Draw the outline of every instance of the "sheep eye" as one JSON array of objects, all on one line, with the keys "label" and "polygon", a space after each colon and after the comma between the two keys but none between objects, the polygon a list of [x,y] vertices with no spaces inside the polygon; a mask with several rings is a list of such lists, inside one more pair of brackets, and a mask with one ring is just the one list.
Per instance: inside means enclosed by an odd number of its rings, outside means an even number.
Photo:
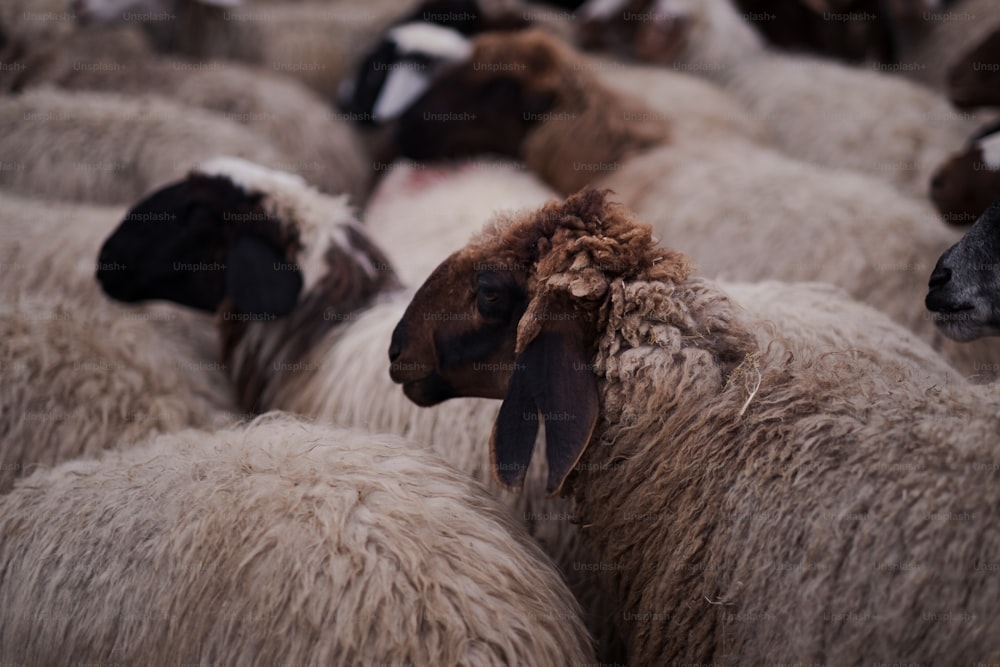
[{"label": "sheep eye", "polygon": [[512,307],[510,289],[507,278],[495,272],[484,272],[476,277],[476,298],[477,308],[481,316],[490,320],[502,320],[510,318]]}]

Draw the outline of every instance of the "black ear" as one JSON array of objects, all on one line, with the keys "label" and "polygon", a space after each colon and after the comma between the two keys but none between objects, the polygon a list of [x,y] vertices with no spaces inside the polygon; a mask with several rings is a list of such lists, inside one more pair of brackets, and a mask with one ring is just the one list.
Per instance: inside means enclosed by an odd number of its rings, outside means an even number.
[{"label": "black ear", "polygon": [[250,235],[245,235],[235,239],[229,246],[226,256],[226,293],[238,311],[247,314],[264,314],[276,317],[286,315],[295,307],[303,285],[303,280],[300,268],[289,263],[281,252],[263,239]]},{"label": "black ear", "polygon": [[497,480],[508,487],[517,488],[522,486],[531,457],[540,419],[546,424],[546,456],[549,470],[547,490],[551,496],[561,491],[566,478],[580,459],[590,440],[599,414],[597,381],[592,371],[580,336],[570,331],[541,331],[517,358],[513,373],[491,437],[491,455]]}]

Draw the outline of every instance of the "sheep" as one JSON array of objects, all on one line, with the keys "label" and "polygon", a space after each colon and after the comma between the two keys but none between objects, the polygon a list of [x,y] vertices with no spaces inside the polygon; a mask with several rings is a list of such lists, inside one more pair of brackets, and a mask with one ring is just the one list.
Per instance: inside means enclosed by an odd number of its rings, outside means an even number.
[{"label": "sheep", "polygon": [[983,106],[1000,107],[1000,26],[997,26],[988,36],[961,55],[949,68],[947,81],[949,98],[956,107],[965,109]]},{"label": "sheep", "polygon": [[[995,408],[964,382],[945,382],[882,356],[881,348],[860,342],[834,347],[755,321],[753,303],[738,305],[711,281],[691,275],[691,261],[679,252],[657,245],[650,229],[597,191],[587,190],[534,212],[492,222],[473,242],[444,261],[418,290],[392,337],[392,376],[412,401],[428,407],[455,395],[503,399],[490,442],[496,477],[515,489],[525,475],[538,422],[545,421],[550,492],[572,495],[584,539],[615,601],[615,622],[632,664],[953,663],[995,659],[1000,649],[999,583],[990,560],[1000,546],[1000,491],[995,483],[999,421]],[[425,317],[439,311],[453,314],[448,320]],[[478,269],[487,262],[507,269]]]},{"label": "sheep", "polygon": [[[522,159],[534,173],[564,196],[591,182],[614,191],[617,198],[653,224],[660,238],[686,248],[699,262],[702,273],[726,280],[755,281],[764,279],[829,282],[895,318],[943,353],[959,370],[988,381],[1000,370],[1000,350],[996,345],[960,346],[941,335],[922,308],[923,278],[935,258],[960,237],[940,223],[930,205],[905,197],[889,185],[856,174],[801,162],[746,141],[677,132],[637,100],[612,93],[579,64],[574,52],[537,32],[514,33],[477,36],[472,58],[439,75],[420,100],[401,115],[395,127],[397,151],[411,158],[423,161],[489,152]],[[489,98],[485,93],[501,75],[508,90],[502,101]]]},{"label": "sheep", "polygon": [[1000,123],[994,122],[977,132],[968,142],[964,150],[952,156],[937,169],[931,182],[930,197],[943,219],[951,224],[964,225],[974,222],[1000,194]]},{"label": "sheep", "polygon": [[483,489],[437,457],[401,438],[316,425],[270,414],[242,428],[209,432],[191,430],[157,438],[122,453],[71,462],[28,478],[0,500],[4,540],[0,550],[0,588],[7,603],[0,612],[0,636],[7,660],[35,664],[119,661],[130,664],[192,664],[206,661],[227,664],[583,664],[594,657],[577,605],[550,562],[505,515]]},{"label": "sheep", "polygon": [[134,442],[146,435],[194,427],[209,428],[239,419],[223,369],[216,359],[210,321],[204,316],[153,303],[134,310],[106,301],[93,281],[94,259],[101,241],[125,212],[114,208],[56,204],[0,195],[3,223],[0,228],[0,403],[0,491],[5,492],[16,479],[36,467]]},{"label": "sheep", "polygon": [[[850,169],[888,181],[910,194],[923,197],[933,169],[973,128],[974,118],[953,110],[944,97],[911,82],[883,72],[863,70],[810,57],[779,54],[767,49],[761,39],[728,0],[658,0],[651,12],[655,22],[632,21],[637,49],[644,59],[671,63],[674,68],[696,73],[718,83],[747,107],[748,111],[764,123],[774,144],[793,157],[827,166]],[[797,100],[793,108],[786,104],[789,99]]]},{"label": "sheep", "polygon": [[1000,328],[996,295],[1000,286],[1000,263],[998,259],[997,230],[1000,226],[1000,199],[996,199],[972,226],[963,238],[940,257],[929,279],[929,288],[925,301],[926,308],[935,314],[935,322],[944,334],[958,341],[967,342],[981,337],[1000,335]]},{"label": "sheep", "polygon": [[255,133],[214,113],[177,104],[156,96],[137,97],[102,93],[67,92],[42,88],[8,99],[0,108],[0,125],[6,129],[0,139],[0,152],[8,168],[0,170],[0,186],[22,195],[109,204],[133,201],[145,192],[184,173],[191,164],[220,153],[238,155],[278,167],[289,162],[283,153]]},{"label": "sheep", "polygon": [[[134,43],[138,30],[126,28],[100,32],[80,31],[58,42],[36,40],[21,46],[21,58],[29,64],[19,72],[16,83],[20,90],[50,84],[66,90],[110,92],[125,95],[162,95],[176,102],[217,112],[227,119],[246,126],[278,148],[287,158],[283,168],[301,174],[325,191],[335,194],[346,192],[356,201],[364,201],[371,172],[370,162],[360,141],[346,121],[333,114],[324,100],[299,82],[277,73],[226,62],[196,62],[153,55],[147,45]],[[117,46],[109,53],[102,45],[109,43]]]},{"label": "sheep", "polygon": [[341,2],[324,2],[242,5],[239,1],[221,0],[79,0],[75,3],[82,22],[92,25],[105,25],[124,20],[140,21],[146,26],[160,50],[178,52],[191,57],[231,59],[262,66],[298,79],[328,100],[334,100],[338,86],[354,54],[363,48],[369,34],[379,30],[409,5],[409,1],[390,0],[368,1],[362,6]]}]

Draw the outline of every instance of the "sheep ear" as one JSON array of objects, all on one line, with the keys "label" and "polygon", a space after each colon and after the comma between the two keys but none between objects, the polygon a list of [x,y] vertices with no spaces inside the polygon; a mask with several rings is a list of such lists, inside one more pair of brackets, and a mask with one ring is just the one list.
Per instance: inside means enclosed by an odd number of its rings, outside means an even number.
[{"label": "sheep ear", "polygon": [[591,370],[580,335],[574,331],[542,330],[517,358],[513,373],[491,437],[491,455],[497,480],[509,487],[521,487],[531,458],[540,419],[546,424],[546,456],[549,470],[547,488],[550,495],[559,494],[566,479],[584,452],[591,438],[600,411],[596,378]]},{"label": "sheep ear", "polygon": [[247,235],[239,237],[230,244],[226,256],[226,294],[240,313],[279,316],[287,315],[296,306],[303,284],[302,272],[286,260],[282,253],[265,241],[256,237]]}]

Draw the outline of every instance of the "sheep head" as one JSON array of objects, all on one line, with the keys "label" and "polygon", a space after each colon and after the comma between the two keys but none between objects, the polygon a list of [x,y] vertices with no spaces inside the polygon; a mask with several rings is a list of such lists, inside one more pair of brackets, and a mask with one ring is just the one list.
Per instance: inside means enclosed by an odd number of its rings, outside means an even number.
[{"label": "sheep head", "polygon": [[928,309],[936,314],[935,323],[944,334],[958,341],[970,341],[981,337],[1000,335],[1000,266],[1000,198],[986,211],[959,242],[944,253],[938,261],[930,278],[925,304]]},{"label": "sheep head", "polygon": [[448,159],[490,153],[511,157],[520,157],[526,136],[540,123],[542,115],[554,108],[566,86],[565,75],[567,61],[572,58],[568,48],[540,30],[533,29],[512,33],[488,33],[474,39],[471,55],[466,59],[454,63],[439,75],[421,97],[401,115],[394,131],[394,142],[402,154],[416,160]]},{"label": "sheep head", "polygon": [[690,262],[682,255],[656,245],[649,226],[635,223],[622,206],[608,202],[605,193],[588,188],[560,202],[551,203],[536,211],[491,223],[473,242],[444,261],[418,290],[394,332],[390,349],[391,375],[413,402],[428,406],[459,395],[504,399],[490,440],[495,477],[513,489],[522,485],[540,420],[546,422],[546,454],[549,465],[548,491],[558,493],[592,438],[599,412],[597,378],[592,364],[612,281],[643,278],[679,282],[687,278]]},{"label": "sheep head", "polygon": [[1000,123],[993,123],[976,134],[963,151],[952,156],[937,169],[931,180],[929,196],[944,219],[952,224],[964,225],[976,220],[1000,194]]},{"label": "sheep head", "polygon": [[510,11],[488,12],[482,10],[476,0],[429,0],[422,3],[388,30],[377,43],[370,48],[358,62],[353,75],[342,83],[338,91],[338,107],[354,115],[362,125],[380,125],[395,117],[413,102],[428,86],[433,76],[451,63],[467,58],[471,47],[468,36],[490,31],[517,30],[528,26],[527,19]]},{"label": "sheep head", "polygon": [[949,98],[955,106],[961,109],[968,109],[983,106],[1000,106],[1000,28],[989,35],[982,41],[957,59],[949,68],[947,80]]}]

